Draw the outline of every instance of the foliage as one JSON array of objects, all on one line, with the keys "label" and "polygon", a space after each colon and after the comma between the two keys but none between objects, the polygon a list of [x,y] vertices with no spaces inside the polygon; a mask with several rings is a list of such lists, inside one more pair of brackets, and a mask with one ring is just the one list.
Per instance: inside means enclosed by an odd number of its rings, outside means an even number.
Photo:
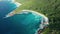
[{"label": "foliage", "polygon": [[49,18],[49,22],[50,24],[48,28],[46,29],[45,29],[43,33],[46,34],[60,34],[60,0],[15,0],[17,1],[21,3],[22,3],[22,7],[21,5],[18,9],[15,10],[18,11],[25,9],[33,10],[44,14]]}]

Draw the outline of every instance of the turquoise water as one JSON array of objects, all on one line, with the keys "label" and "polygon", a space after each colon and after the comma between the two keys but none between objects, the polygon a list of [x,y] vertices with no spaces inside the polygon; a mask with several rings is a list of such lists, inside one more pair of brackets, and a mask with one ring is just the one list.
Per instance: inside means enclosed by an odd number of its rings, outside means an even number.
[{"label": "turquoise water", "polygon": [[41,25],[41,20],[42,16],[40,16],[37,14],[33,14],[30,12],[27,14],[23,13],[21,14],[17,14],[11,17],[10,17],[0,20],[0,31],[1,33],[0,34],[35,34],[35,33],[39,27],[40,23]]}]

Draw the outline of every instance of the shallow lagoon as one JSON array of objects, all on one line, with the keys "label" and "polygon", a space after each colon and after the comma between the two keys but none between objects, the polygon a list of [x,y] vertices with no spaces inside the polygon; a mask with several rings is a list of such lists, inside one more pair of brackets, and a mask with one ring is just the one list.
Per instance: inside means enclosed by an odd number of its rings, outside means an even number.
[{"label": "shallow lagoon", "polygon": [[17,14],[13,16],[0,20],[1,24],[0,25],[1,28],[0,29],[1,32],[5,32],[2,34],[6,34],[4,33],[9,34],[13,34],[11,33],[15,34],[19,33],[20,34],[34,34],[39,27],[40,23],[41,23],[41,19],[42,17],[36,14],[29,12],[26,14],[23,12],[21,14]]}]

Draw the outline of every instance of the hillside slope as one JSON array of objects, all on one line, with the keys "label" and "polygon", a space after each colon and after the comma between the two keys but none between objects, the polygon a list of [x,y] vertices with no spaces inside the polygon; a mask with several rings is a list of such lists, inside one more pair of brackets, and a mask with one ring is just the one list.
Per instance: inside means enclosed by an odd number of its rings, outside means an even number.
[{"label": "hillside slope", "polygon": [[60,34],[60,0],[15,0],[21,3],[22,4],[17,10],[16,8],[16,12],[20,11],[24,9],[32,10],[42,13],[48,17],[49,18],[49,22],[50,24],[48,28],[44,30],[46,31],[42,32],[45,34]]}]

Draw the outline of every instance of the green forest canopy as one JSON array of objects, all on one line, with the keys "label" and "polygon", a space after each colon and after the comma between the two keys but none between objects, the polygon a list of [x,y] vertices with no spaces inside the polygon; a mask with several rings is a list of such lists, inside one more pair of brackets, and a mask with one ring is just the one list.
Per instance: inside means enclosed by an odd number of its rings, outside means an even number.
[{"label": "green forest canopy", "polygon": [[18,2],[22,4],[19,8],[14,11],[18,11],[23,10],[25,9],[37,11],[37,12],[42,13],[48,17],[49,18],[49,22],[50,24],[48,28],[47,27],[43,33],[46,34],[60,34],[60,0],[15,0]]}]

